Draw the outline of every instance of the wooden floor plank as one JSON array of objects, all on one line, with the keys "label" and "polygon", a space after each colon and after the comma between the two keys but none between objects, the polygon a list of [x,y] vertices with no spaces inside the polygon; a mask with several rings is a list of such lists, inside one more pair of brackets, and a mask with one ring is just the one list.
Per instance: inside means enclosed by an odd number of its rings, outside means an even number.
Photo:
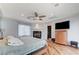
[{"label": "wooden floor plank", "polygon": [[49,40],[48,42],[47,40],[47,48],[41,51],[38,51],[40,52],[35,54],[38,55],[40,54],[41,55],[79,55],[79,48],[69,47],[71,46],[66,46],[54,43],[53,42]]}]

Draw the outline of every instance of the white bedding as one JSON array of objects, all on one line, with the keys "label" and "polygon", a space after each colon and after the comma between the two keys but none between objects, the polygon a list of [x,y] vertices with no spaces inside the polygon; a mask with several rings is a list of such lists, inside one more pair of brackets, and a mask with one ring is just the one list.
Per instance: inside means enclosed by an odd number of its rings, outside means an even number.
[{"label": "white bedding", "polygon": [[34,37],[22,37],[20,38],[24,43],[24,44],[20,46],[8,46],[0,47],[0,55],[21,55],[28,54],[37,50],[45,46],[46,42],[45,40],[33,38]]},{"label": "white bedding", "polygon": [[46,40],[35,38],[31,37],[27,36],[29,37],[21,37],[21,39],[24,43],[25,45],[29,47],[30,50],[25,54],[27,54],[34,51],[39,49],[45,46],[46,44]]},{"label": "white bedding", "polygon": [[36,38],[35,38],[28,36],[26,37],[20,37],[21,41],[25,43],[23,44],[30,44],[28,43],[35,44],[34,42],[36,41],[37,44],[39,42],[44,40]]},{"label": "white bedding", "polygon": [[24,44],[20,39],[13,36],[7,36],[7,38],[6,38],[8,42],[8,45],[13,46],[19,46]]}]

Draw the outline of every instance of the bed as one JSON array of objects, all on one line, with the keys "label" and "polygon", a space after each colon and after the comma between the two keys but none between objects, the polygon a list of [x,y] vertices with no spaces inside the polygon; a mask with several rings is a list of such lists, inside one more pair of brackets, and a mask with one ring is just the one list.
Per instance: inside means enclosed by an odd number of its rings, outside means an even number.
[{"label": "bed", "polygon": [[21,37],[20,40],[21,40],[25,43],[23,45],[17,46],[10,46],[8,45],[4,46],[0,46],[0,55],[28,55],[28,54],[33,52],[44,47],[46,43],[46,41],[44,40],[31,37]]}]

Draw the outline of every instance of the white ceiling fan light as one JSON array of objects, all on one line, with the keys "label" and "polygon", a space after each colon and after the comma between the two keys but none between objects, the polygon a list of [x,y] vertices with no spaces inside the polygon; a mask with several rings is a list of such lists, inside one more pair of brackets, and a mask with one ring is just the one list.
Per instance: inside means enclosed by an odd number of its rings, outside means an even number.
[{"label": "white ceiling fan light", "polygon": [[34,17],[34,20],[39,20],[39,17]]}]

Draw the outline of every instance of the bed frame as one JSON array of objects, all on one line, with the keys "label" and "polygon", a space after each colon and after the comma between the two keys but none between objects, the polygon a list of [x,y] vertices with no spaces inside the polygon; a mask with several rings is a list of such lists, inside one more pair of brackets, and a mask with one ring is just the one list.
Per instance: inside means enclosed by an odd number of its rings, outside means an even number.
[{"label": "bed frame", "polygon": [[45,44],[45,46],[31,53],[27,54],[28,55],[48,55],[47,46]]}]

